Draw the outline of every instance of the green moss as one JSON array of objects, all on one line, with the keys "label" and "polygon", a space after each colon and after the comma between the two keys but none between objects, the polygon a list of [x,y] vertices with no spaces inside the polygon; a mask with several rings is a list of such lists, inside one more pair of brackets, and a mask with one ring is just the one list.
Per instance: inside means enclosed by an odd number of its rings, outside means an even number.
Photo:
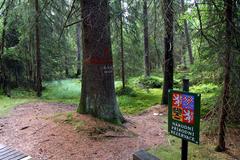
[{"label": "green moss", "polygon": [[136,95],[135,97],[125,96],[120,96],[118,97],[118,101],[120,108],[123,113],[130,114],[135,114],[139,113],[152,106],[156,104],[160,103],[161,97],[161,89],[149,89],[148,91],[141,89],[136,89]]},{"label": "green moss", "polygon": [[121,85],[120,87],[116,87],[116,92],[117,96],[123,96],[124,95],[132,97],[136,97],[137,95],[134,89],[128,86],[127,86],[124,88],[123,89]]},{"label": "green moss", "polygon": [[78,116],[79,115],[73,112],[67,112],[65,113],[59,113],[49,118],[52,118],[55,123],[61,123],[68,124],[72,126],[73,126],[76,131],[80,131],[81,129],[84,125],[85,124],[84,121],[80,120]]},{"label": "green moss", "polygon": [[144,88],[161,88],[162,86],[162,81],[164,81],[160,78],[155,76],[147,77],[141,76],[143,77],[139,77],[138,82],[139,85]]}]

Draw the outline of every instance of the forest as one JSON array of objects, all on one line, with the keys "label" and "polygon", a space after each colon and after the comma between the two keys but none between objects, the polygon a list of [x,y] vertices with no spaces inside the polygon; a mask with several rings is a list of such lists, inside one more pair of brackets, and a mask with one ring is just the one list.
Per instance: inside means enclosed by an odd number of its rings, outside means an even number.
[{"label": "forest", "polygon": [[[168,130],[169,114],[168,110],[173,101],[170,96],[171,90],[182,91],[187,91],[201,95],[200,113],[196,116],[200,117],[200,145],[189,143],[188,152],[188,159],[195,160],[236,160],[240,159],[240,91],[240,0],[234,0],[0,0],[0,159],[5,160],[8,154],[1,145],[9,146],[28,155],[34,159],[65,160],[123,160],[132,159],[134,153],[140,150],[146,151],[145,153],[160,159],[171,160],[181,159],[181,139],[171,135]],[[189,82],[189,88],[184,90],[184,80]]]}]

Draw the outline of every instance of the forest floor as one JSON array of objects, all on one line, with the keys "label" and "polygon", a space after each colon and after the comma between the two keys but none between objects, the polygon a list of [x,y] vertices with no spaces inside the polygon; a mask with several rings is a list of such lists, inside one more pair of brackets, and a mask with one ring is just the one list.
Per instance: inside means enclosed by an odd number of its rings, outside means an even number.
[{"label": "forest floor", "polygon": [[156,147],[166,142],[165,136],[165,132],[162,126],[166,125],[166,118],[162,118],[167,111],[158,105],[153,107],[138,115],[125,116],[129,122],[123,125],[125,126],[116,126],[96,119],[87,115],[80,115],[74,112],[76,111],[76,105],[67,105],[59,103],[55,103],[35,102],[36,103],[24,104],[19,106],[12,110],[7,116],[0,118],[0,143],[11,146],[28,154],[35,159],[48,160],[46,159],[57,160],[84,160],[88,159],[95,160],[124,160],[131,159],[133,153],[141,149],[147,149]]}]

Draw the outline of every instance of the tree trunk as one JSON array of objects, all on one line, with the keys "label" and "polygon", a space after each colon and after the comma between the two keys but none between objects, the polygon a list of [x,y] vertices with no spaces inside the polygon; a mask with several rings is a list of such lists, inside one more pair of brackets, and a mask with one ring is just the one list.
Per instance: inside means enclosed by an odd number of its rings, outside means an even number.
[{"label": "tree trunk", "polygon": [[122,4],[122,0],[120,0],[120,7],[121,11],[120,18],[120,33],[121,31],[120,35],[120,39],[121,43],[120,41],[121,55],[121,73],[122,83],[122,87],[124,90],[125,86],[125,70],[124,55],[124,51],[123,36],[123,13]]},{"label": "tree trunk", "polygon": [[181,63],[182,63],[184,67],[183,68],[185,71],[187,68],[186,58],[185,53],[185,46],[186,44],[184,40],[185,39],[185,35],[183,31],[181,34],[182,47],[181,50],[181,55],[182,59],[181,57]]},{"label": "tree trunk", "polygon": [[5,10],[3,14],[4,14],[3,21],[3,27],[1,41],[0,48],[1,46],[0,51],[0,78],[1,86],[3,90],[4,94],[10,97],[9,81],[8,76],[6,73],[6,69],[3,63],[4,63],[2,57],[3,59],[5,45],[6,31],[7,20],[10,4],[11,3],[13,2],[8,1],[6,2],[5,3]]},{"label": "tree trunk", "polygon": [[117,104],[114,83],[113,65],[112,58],[112,54],[110,34],[110,25],[109,4],[109,0],[81,0],[81,5],[83,24],[83,63],[82,84],[80,106],[79,104],[78,111],[80,113],[85,113],[90,114],[101,119],[116,123],[121,123],[125,121],[121,113]]},{"label": "tree trunk", "polygon": [[6,8],[3,20],[3,27],[1,41],[0,48],[1,46],[0,50],[1,48],[0,53],[0,82],[3,82],[0,84],[2,84],[1,86],[4,90],[5,86],[4,87],[5,83],[2,83],[6,80],[4,80],[5,78],[4,74],[5,74],[3,62],[2,58],[4,54],[5,42],[5,34],[6,30],[5,30],[7,22],[7,11],[8,13],[7,6]]},{"label": "tree trunk", "polygon": [[81,37],[82,39],[81,32],[81,22],[79,22],[78,24],[77,22],[76,28],[77,38],[76,36],[77,40],[76,38],[77,48],[77,71],[76,76],[79,77],[77,76],[81,75]]},{"label": "tree trunk", "polygon": [[[186,42],[188,50],[190,62],[190,64],[194,64],[194,58],[192,52],[192,47],[191,40],[189,32],[187,20],[185,18],[184,21],[184,30],[186,38]],[[181,0],[182,10],[183,14],[185,11],[185,5],[184,0]]]},{"label": "tree trunk", "polygon": [[230,60],[231,58],[232,50],[231,46],[233,41],[232,39],[232,35],[233,15],[233,0],[224,0],[225,10],[225,21],[226,25],[225,36],[225,56],[224,63],[225,69],[224,82],[223,99],[222,104],[220,121],[219,126],[218,145],[215,150],[220,152],[226,150],[225,142],[226,122],[227,117],[229,108],[230,92],[230,78],[231,64]]},{"label": "tree trunk", "polygon": [[40,24],[39,19],[40,13],[38,0],[35,0],[35,9],[36,13],[35,18],[35,31],[36,37],[35,35],[36,45],[36,72],[37,70],[36,77],[36,82],[37,96],[40,97],[41,97],[42,93],[42,85],[41,68],[41,61],[40,44],[40,37],[39,32]]},{"label": "tree trunk", "polygon": [[162,104],[168,104],[168,90],[173,88],[173,1],[171,0],[163,0],[163,9],[164,25],[165,29],[164,46],[164,82],[162,100]]},{"label": "tree trunk", "polygon": [[65,70],[65,77],[68,78],[69,78],[69,60],[67,56],[67,55],[64,56]]},{"label": "tree trunk", "polygon": [[154,41],[154,46],[156,51],[157,59],[157,66],[159,70],[162,66],[161,54],[159,48],[158,50],[157,39],[157,22],[158,18],[157,15],[158,17],[157,12],[157,0],[154,0],[154,37],[153,35]]},{"label": "tree trunk", "polygon": [[150,69],[149,54],[149,46],[148,31],[148,15],[147,0],[144,0],[143,10],[143,14],[144,28],[144,55],[145,71],[145,77],[149,77],[150,75]]}]

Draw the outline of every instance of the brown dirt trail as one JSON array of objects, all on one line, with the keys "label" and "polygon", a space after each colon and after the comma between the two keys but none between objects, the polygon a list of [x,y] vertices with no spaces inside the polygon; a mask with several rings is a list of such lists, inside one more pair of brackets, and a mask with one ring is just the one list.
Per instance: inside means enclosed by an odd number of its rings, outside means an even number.
[{"label": "brown dirt trail", "polygon": [[82,121],[82,126],[75,126],[68,123],[65,123],[68,112],[73,112],[76,110],[76,106],[54,103],[46,103],[40,102],[38,103],[25,104],[17,107],[6,117],[0,119],[0,143],[11,146],[28,154],[38,160],[121,160],[131,159],[133,153],[140,149],[145,149],[159,145],[164,143],[165,132],[162,128],[162,124],[167,122],[160,116],[154,116],[153,113],[159,111],[161,107],[157,106],[140,115],[126,117],[129,122],[122,127],[114,126],[108,123],[96,119],[87,115],[72,114],[74,118],[81,122]]}]

